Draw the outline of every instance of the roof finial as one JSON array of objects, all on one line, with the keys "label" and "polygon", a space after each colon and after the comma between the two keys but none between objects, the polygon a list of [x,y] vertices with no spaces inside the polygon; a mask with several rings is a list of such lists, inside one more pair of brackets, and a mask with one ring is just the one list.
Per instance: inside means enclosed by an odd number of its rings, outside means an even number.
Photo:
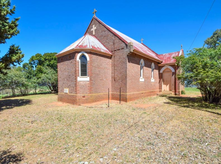
[{"label": "roof finial", "polygon": [[144,39],[142,37],[141,42],[142,44]]},{"label": "roof finial", "polygon": [[183,49],[183,45],[181,43],[181,49]]},{"label": "roof finial", "polygon": [[96,16],[96,14],[97,10],[95,8],[93,12],[94,16]]}]

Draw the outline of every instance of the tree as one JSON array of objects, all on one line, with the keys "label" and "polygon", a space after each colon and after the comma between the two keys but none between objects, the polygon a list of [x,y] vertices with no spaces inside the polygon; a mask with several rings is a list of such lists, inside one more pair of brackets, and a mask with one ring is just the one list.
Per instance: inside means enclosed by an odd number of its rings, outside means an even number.
[{"label": "tree", "polygon": [[216,49],[221,43],[221,29],[216,30],[214,33],[213,33],[211,37],[207,38],[204,42],[205,45],[207,45],[207,48],[215,48]]},{"label": "tree", "polygon": [[216,49],[202,48],[196,48],[192,50],[188,53],[187,57],[185,58],[181,56],[180,57],[176,57],[177,59],[177,65],[182,67],[182,71],[183,72],[179,73],[178,77],[182,82],[183,83],[188,80],[189,83],[196,86],[201,92],[203,100],[208,102],[211,103],[219,103],[221,100],[221,49],[221,45],[219,45]]},{"label": "tree", "polygon": [[34,72],[34,77],[37,79],[34,81],[38,81],[39,85],[46,85],[51,91],[52,92],[57,92],[58,88],[57,75],[57,59],[55,55],[57,53],[44,53],[43,55],[39,53],[35,54],[37,55],[32,56],[29,60],[29,64],[32,68]]},{"label": "tree", "polygon": [[[5,44],[7,39],[9,39],[15,36],[19,33],[18,26],[18,20],[21,18],[15,18],[10,21],[8,16],[10,15],[10,16],[14,14],[15,12],[15,6],[14,6],[10,9],[11,4],[10,0],[1,0],[0,3],[0,44]],[[12,45],[12,47],[11,45],[7,54],[6,54],[2,57],[0,57],[0,74],[6,73],[3,70],[10,69],[11,64],[12,65],[19,64],[23,61],[21,60],[24,56],[24,54],[22,54],[21,50],[19,47],[19,46]]]},{"label": "tree", "polygon": [[1,75],[0,73],[0,80],[1,86],[5,89],[11,89],[13,97],[14,96],[16,95],[16,89],[18,89],[22,95],[26,94],[28,93],[28,89],[30,85],[31,84],[27,81],[25,73],[22,68],[23,67],[13,67],[9,70],[7,70],[6,75]]},{"label": "tree", "polygon": [[29,83],[30,88],[33,88],[35,93],[37,93],[38,84],[39,82],[36,76],[36,75],[35,71],[29,63],[25,63],[22,65],[23,71],[24,73],[25,71],[25,77],[26,79]]},{"label": "tree", "polygon": [[39,53],[38,53],[30,58],[29,61],[29,63],[32,67],[37,69],[38,66],[47,66],[55,70],[57,70],[57,59],[55,55],[58,53],[53,52],[55,53],[44,53],[43,55]]},{"label": "tree", "polygon": [[52,92],[57,92],[58,90],[58,78],[57,71],[56,71],[49,67],[44,67],[43,69],[43,73],[42,73],[40,78],[39,80],[41,83],[42,84],[47,86],[51,91]]}]

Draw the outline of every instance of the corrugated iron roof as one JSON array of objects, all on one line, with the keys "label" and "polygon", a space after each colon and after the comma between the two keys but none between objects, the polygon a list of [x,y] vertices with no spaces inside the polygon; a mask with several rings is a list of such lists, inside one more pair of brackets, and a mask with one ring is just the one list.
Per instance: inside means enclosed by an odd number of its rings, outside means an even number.
[{"label": "corrugated iron roof", "polygon": [[180,50],[180,51],[169,53],[161,54],[157,56],[163,61],[161,64],[165,64],[174,63],[176,62],[176,59],[173,58],[179,56],[183,54],[183,49]]},{"label": "corrugated iron roof", "polygon": [[[174,63],[177,61],[173,57],[182,55],[183,51],[183,49],[180,50],[180,51],[169,53],[162,54],[158,54],[151,49],[147,46],[146,45],[135,40],[122,33],[111,27],[107,25],[95,16],[93,18],[95,19],[103,25],[111,32],[115,35],[125,43],[127,44],[131,42],[132,44],[133,42],[133,48],[138,51],[162,62],[161,64],[165,64]],[[59,53],[56,55],[59,55],[72,50],[83,49],[90,49],[108,54],[112,54],[96,37],[91,35],[87,33],[85,33],[85,35],[79,39],[63,50]]]},{"label": "corrugated iron roof", "polygon": [[134,43],[133,44],[134,49],[135,49],[141,52],[158,60],[162,60],[158,58],[158,54],[145,45],[141,43],[140,43],[137,41],[122,33],[111,27],[107,25],[95,16],[94,18],[102,24],[113,33],[117,36],[124,42],[127,44],[130,42]]},{"label": "corrugated iron roof", "polygon": [[112,53],[99,41],[96,37],[91,35],[87,33],[88,34],[86,34],[75,42],[73,43],[69,46],[63,50],[59,53],[57,55],[64,53],[71,50],[82,49],[92,49],[98,51],[99,51],[110,54]]}]

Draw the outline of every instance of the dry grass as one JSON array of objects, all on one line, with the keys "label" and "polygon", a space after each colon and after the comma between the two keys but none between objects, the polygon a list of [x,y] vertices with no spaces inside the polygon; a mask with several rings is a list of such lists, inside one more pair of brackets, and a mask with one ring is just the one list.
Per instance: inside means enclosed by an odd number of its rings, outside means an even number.
[{"label": "dry grass", "polygon": [[[181,103],[174,97],[151,97],[120,105],[112,102],[110,109],[105,103],[94,106],[76,106],[60,103],[56,103],[57,95],[36,95],[31,96],[0,100],[0,163],[7,161],[18,163],[22,160],[22,163],[102,163],[221,163],[221,115],[219,115],[220,108],[210,108],[206,106],[186,106]],[[215,111],[213,114],[209,111]],[[185,103],[189,102],[188,98]]]}]

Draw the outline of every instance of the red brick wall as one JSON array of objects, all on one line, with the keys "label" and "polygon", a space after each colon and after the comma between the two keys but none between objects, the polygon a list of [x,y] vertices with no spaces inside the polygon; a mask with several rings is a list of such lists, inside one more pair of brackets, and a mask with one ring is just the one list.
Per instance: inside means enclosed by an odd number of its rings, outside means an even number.
[{"label": "red brick wall", "polygon": [[95,35],[98,39],[103,44],[112,52],[114,52],[114,51],[122,48],[126,48],[124,47],[126,46],[124,42],[122,41],[112,33],[105,27],[101,24],[95,19],[93,18],[86,32],[86,33],[90,33],[88,34],[93,35],[93,32],[91,30],[94,24],[96,26]]},{"label": "red brick wall", "polygon": [[[129,55],[128,56],[127,75],[127,92],[128,90],[127,98],[128,96],[128,101],[143,97],[148,96],[156,95],[159,91],[159,70],[158,63],[152,61],[144,58],[135,54],[131,54]],[[140,60],[142,59],[144,60],[144,64],[143,75],[144,81],[140,81]],[[153,62],[155,66],[154,75],[154,82],[151,82],[151,66],[152,62]]]},{"label": "red brick wall", "polygon": [[[125,43],[112,33],[105,27],[97,21],[98,20],[93,19],[90,24],[87,31],[85,31],[91,35],[93,35],[92,31],[91,30],[94,24],[96,27],[95,36],[112,52],[113,56],[111,62],[111,92],[114,92],[111,96],[111,98],[115,100],[119,100],[119,91],[121,87],[122,92],[126,93],[127,91],[127,57],[128,51],[127,46]],[[122,96],[122,101],[126,101],[127,96]]]},{"label": "red brick wall", "polygon": [[[79,75],[79,63],[77,60],[78,51],[77,53],[71,53],[73,54],[63,56],[58,58],[58,80],[59,82],[58,87],[59,91],[58,100],[61,101],[74,104],[79,104],[93,102],[107,99],[108,88],[111,88],[111,57],[108,57],[94,53],[88,53],[86,52],[89,57],[88,66],[88,75],[90,79],[89,81],[77,81],[77,79]],[[69,90],[69,94],[65,94],[64,92],[64,88],[68,88]],[[104,94],[99,94],[102,93]]]},{"label": "red brick wall", "polygon": [[76,81],[77,83],[76,74],[76,62],[75,57],[76,59],[76,53],[71,53],[71,54],[60,57],[56,60],[58,60],[58,92],[60,93],[64,93],[64,88],[69,88],[69,93],[74,94],[72,93],[76,93]]},{"label": "red brick wall", "polygon": [[106,93],[108,92],[108,88],[111,89],[111,57],[108,57],[96,54],[92,54],[90,59],[91,65],[90,64],[91,69],[90,82],[91,84],[90,93]]},{"label": "red brick wall", "polygon": [[90,79],[88,82],[84,81],[78,81],[77,88],[78,88],[78,92],[77,100],[78,104],[81,104],[94,102],[103,100],[107,100],[108,96],[107,94],[108,92],[108,88],[111,89],[111,57],[108,57],[94,53],[90,53],[89,56],[88,71],[88,75]]},{"label": "red brick wall", "polygon": [[72,104],[78,104],[77,99],[77,95],[72,95],[68,94],[58,93],[58,101],[59,101]]},{"label": "red brick wall", "polygon": [[[79,64],[76,58],[78,53],[72,53],[58,58],[58,63],[59,95],[58,97],[59,101],[68,102],[68,103],[77,104],[89,103],[102,100],[106,100],[108,95],[107,94],[108,88],[110,88],[111,95],[111,99],[115,100],[119,100],[120,96],[119,92],[121,87],[121,101],[128,101],[140,98],[142,97],[156,95],[161,89],[162,83],[161,76],[159,72],[160,68],[156,62],[154,62],[155,66],[154,77],[155,81],[151,83],[151,65],[153,61],[144,58],[134,54],[130,54],[128,57],[128,52],[127,45],[121,40],[107,29],[95,19],[92,20],[86,32],[93,35],[91,30],[93,25],[96,25],[96,30],[95,35],[98,39],[102,43],[111,51],[113,55],[112,57],[108,57],[94,53],[87,53],[89,57],[88,68],[89,82],[78,82],[77,78],[79,74]],[[145,64],[144,71],[144,80],[142,83],[140,80],[140,60],[143,59]],[[64,94],[64,88],[69,88],[69,94]]]}]

